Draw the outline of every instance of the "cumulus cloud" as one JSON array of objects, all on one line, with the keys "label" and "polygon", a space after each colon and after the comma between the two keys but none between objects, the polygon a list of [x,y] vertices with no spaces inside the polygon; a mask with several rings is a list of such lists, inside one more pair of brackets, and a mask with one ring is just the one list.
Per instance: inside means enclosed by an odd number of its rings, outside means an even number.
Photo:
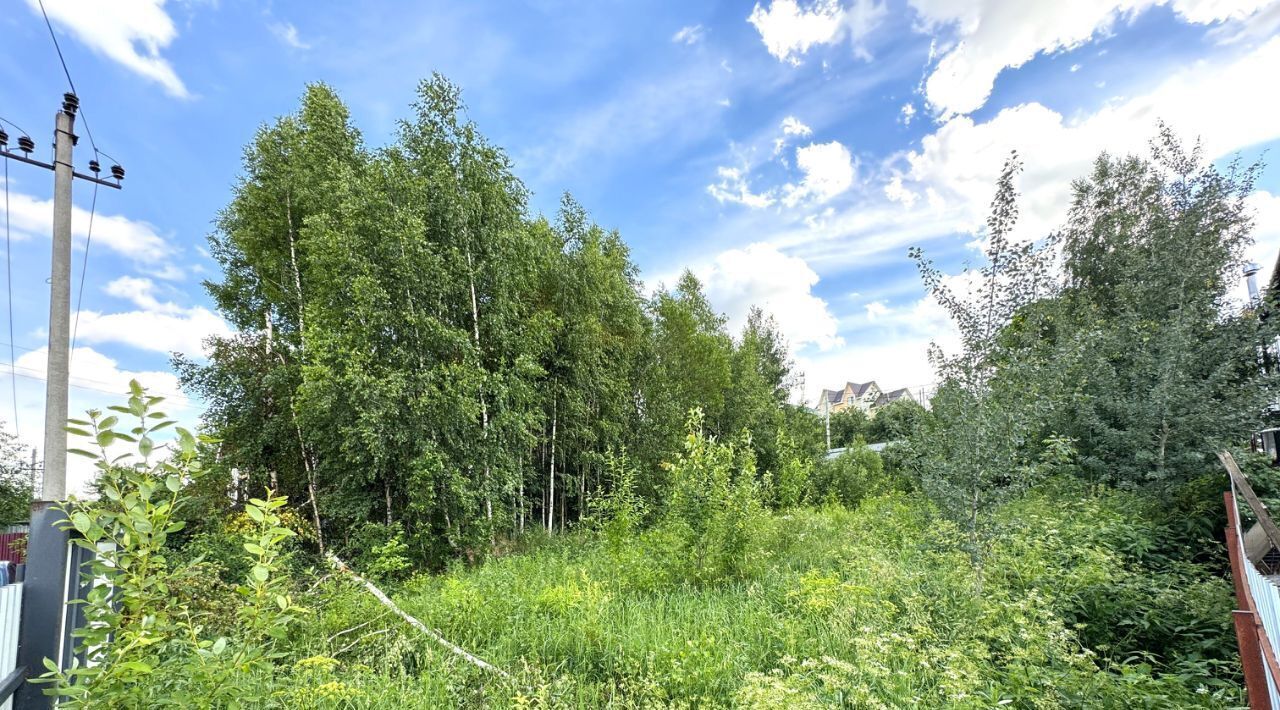
[{"label": "cumulus cloud", "polygon": [[819,202],[825,202],[849,189],[854,184],[855,170],[854,161],[848,149],[836,140],[827,143],[807,145],[796,150],[796,165],[803,175],[801,183],[785,186],[783,201],[789,206],[793,206],[804,200],[811,198]]},{"label": "cumulus cloud", "polygon": [[[949,31],[955,35],[949,49],[944,51],[923,87],[929,105],[945,117],[972,112],[984,105],[999,74],[1004,70],[1021,66],[1039,54],[1049,54],[1073,49],[1109,32],[1118,23],[1127,21],[1151,7],[1166,4],[1167,0],[1087,0],[1063,3],[1034,3],[1021,0],[909,0],[928,31],[935,33]],[[1199,24],[1229,22],[1239,24],[1273,4],[1276,0],[1172,0],[1172,9],[1183,21]]]},{"label": "cumulus cloud", "polygon": [[730,327],[736,332],[744,325],[751,305],[757,306],[774,316],[793,350],[812,345],[823,351],[844,344],[837,334],[838,324],[825,301],[811,292],[820,279],[802,258],[783,253],[768,243],[755,243],[741,249],[732,249],[718,254],[710,265],[695,272],[704,284],[706,292],[712,303],[729,318]]},{"label": "cumulus cloud", "polygon": [[847,8],[837,0],[817,0],[807,7],[803,7],[795,0],[773,0],[767,8],[757,3],[747,20],[757,29],[769,53],[781,61],[797,66],[802,63],[801,57],[814,46],[835,43],[847,38],[853,45],[855,54],[868,61],[871,57],[864,44],[865,38],[880,24],[887,12],[885,5],[867,0],[856,0]]},{"label": "cumulus cloud", "polygon": [[1095,113],[1069,119],[1037,102],[1007,108],[981,124],[967,117],[954,117],[921,141],[920,149],[906,153],[907,180],[889,189],[903,205],[911,201],[910,195],[932,190],[942,204],[968,212],[966,220],[975,225],[983,218],[999,168],[1012,149],[1017,149],[1027,166],[1019,182],[1023,193],[1021,233],[1040,237],[1060,223],[1069,201],[1070,181],[1085,174],[1099,151],[1145,153],[1148,141],[1154,136],[1157,119],[1162,119],[1187,140],[1200,137],[1207,157],[1214,158],[1280,137],[1280,126],[1272,119],[1280,110],[1280,94],[1257,90],[1268,83],[1280,61],[1280,36],[1237,58],[1193,64],[1174,73],[1147,94],[1109,104]]},{"label": "cumulus cloud", "polygon": [[190,356],[200,356],[203,352],[203,340],[214,335],[225,337],[231,335],[231,329],[221,317],[204,307],[182,307],[172,302],[162,301],[156,296],[156,285],[149,279],[133,277],[121,277],[108,284],[105,290],[108,294],[128,301],[138,306],[139,310],[115,313],[104,313],[90,310],[80,311],[76,328],[77,340],[88,343],[120,343],[143,350],[165,353],[177,352]]},{"label": "cumulus cloud", "polygon": [[693,45],[699,43],[704,38],[705,32],[704,28],[699,24],[683,27],[672,36],[671,41],[678,44]]},{"label": "cumulus cloud", "polygon": [[[175,24],[165,9],[165,0],[124,0],[117,2],[103,2],[99,0],[45,0],[44,7],[52,24],[70,33],[80,42],[95,52],[146,78],[161,84],[170,95],[186,99],[190,94],[170,63],[161,53],[178,36]],[[39,0],[27,0],[28,7],[40,14]]]},{"label": "cumulus cloud", "polygon": [[[174,254],[172,246],[158,234],[155,228],[146,222],[99,212],[93,216],[93,240],[96,245],[103,246],[166,278],[177,278],[182,272],[169,261]],[[47,236],[51,235],[52,200],[41,200],[16,191],[11,191],[9,196],[12,227],[20,232]],[[87,238],[90,219],[89,211],[77,206],[72,211],[72,237],[81,240]]]}]

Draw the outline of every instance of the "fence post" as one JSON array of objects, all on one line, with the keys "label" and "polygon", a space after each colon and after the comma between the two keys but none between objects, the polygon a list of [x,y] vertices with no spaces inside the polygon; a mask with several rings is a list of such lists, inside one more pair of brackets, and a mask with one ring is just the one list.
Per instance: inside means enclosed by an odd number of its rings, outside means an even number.
[{"label": "fence post", "polygon": [[1272,710],[1256,625],[1255,615],[1252,611],[1234,610],[1232,615],[1240,651],[1250,710]]},{"label": "fence post", "polygon": [[[66,516],[54,508],[55,502],[40,501],[33,503],[27,553],[27,564],[18,655],[19,666],[26,668],[30,678],[45,673],[44,659],[59,659],[67,588],[69,533],[56,525]],[[42,687],[25,682],[15,695],[16,706],[22,708],[51,708],[51,698],[42,694]]]}]

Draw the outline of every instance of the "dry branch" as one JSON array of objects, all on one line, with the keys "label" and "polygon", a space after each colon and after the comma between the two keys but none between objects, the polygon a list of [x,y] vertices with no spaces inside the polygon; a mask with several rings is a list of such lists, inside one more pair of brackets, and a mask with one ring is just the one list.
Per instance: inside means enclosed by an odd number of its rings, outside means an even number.
[{"label": "dry branch", "polygon": [[331,565],[339,571],[350,576],[360,583],[385,606],[415,628],[451,652],[479,668],[496,674],[510,680],[510,675],[444,638],[439,632],[429,628],[419,620],[400,609],[383,591],[351,569],[330,551],[326,556]]}]

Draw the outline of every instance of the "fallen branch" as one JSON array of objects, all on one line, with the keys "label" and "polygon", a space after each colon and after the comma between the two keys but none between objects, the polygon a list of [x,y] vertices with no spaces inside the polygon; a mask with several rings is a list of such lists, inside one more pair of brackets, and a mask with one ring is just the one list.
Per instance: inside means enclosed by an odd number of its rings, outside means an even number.
[{"label": "fallen branch", "polygon": [[510,675],[444,638],[438,631],[430,629],[419,620],[403,611],[383,592],[376,586],[351,569],[331,552],[326,554],[326,558],[335,569],[350,576],[360,583],[376,598],[384,605],[412,626],[448,650],[481,669],[494,673],[509,680]]},{"label": "fallen branch", "polygon": [[372,632],[358,638],[340,650],[330,654],[335,658],[369,638],[383,634],[389,633],[392,630],[383,628]]}]

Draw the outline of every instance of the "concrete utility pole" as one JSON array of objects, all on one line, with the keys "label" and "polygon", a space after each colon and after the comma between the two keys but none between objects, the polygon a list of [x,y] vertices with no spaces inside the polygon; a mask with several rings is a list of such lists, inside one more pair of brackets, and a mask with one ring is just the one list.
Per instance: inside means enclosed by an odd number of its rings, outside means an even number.
[{"label": "concrete utility pole", "polygon": [[72,182],[75,178],[119,190],[125,173],[120,165],[112,165],[110,169],[111,181],[98,178],[101,168],[96,157],[88,163],[90,175],[74,171],[72,153],[77,139],[73,131],[79,103],[74,93],[67,93],[55,118],[54,162],[50,164],[30,157],[36,143],[28,136],[19,136],[17,152],[8,149],[8,135],[0,126],[0,157],[50,170],[55,173],[52,254],[51,261],[49,335],[47,356],[43,478],[39,493],[41,501],[60,501],[66,498],[66,480],[67,442],[65,428],[68,415],[71,279]]},{"label": "concrete utility pole", "polygon": [[825,434],[827,452],[831,450],[830,421],[830,406],[829,399],[825,390],[821,393],[824,406]]},{"label": "concrete utility pole", "polygon": [[70,331],[72,182],[73,178],[74,113],[77,107],[74,102],[64,101],[63,108],[56,116],[54,167],[55,178],[49,313],[44,444],[45,459],[41,500],[60,501],[66,498],[67,433]]}]

